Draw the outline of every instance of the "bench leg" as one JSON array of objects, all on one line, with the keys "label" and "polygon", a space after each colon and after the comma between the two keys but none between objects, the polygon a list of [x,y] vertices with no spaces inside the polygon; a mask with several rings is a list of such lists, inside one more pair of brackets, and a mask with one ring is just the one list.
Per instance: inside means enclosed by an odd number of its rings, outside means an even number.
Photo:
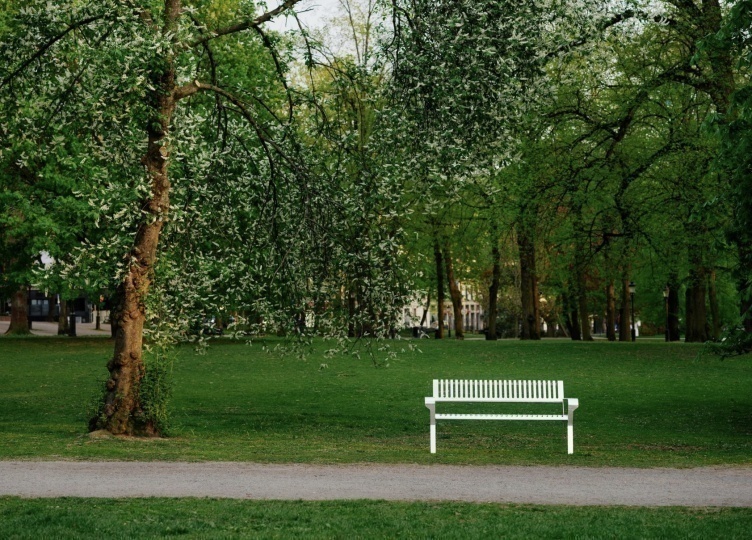
[{"label": "bench leg", "polygon": [[435,404],[427,404],[430,414],[430,450],[431,454],[436,453],[436,427],[435,408]]},{"label": "bench leg", "polygon": [[573,419],[574,411],[578,408],[579,404],[579,400],[575,398],[569,398],[567,403],[568,407],[567,431],[568,447],[568,454],[573,454],[574,449],[573,438]]}]

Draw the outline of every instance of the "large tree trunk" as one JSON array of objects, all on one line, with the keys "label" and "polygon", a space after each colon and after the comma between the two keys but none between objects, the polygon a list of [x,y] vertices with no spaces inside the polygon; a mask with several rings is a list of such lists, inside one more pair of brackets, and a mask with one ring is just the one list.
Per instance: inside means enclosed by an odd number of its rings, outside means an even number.
[{"label": "large tree trunk", "polygon": [[[161,69],[155,69],[154,89],[147,98],[147,102],[153,104],[153,116],[147,127],[148,142],[146,154],[142,159],[150,181],[150,193],[142,205],[145,215],[137,231],[133,247],[128,256],[129,264],[127,272],[117,291],[119,306],[114,310],[118,328],[115,335],[114,354],[108,365],[110,376],[106,384],[103,416],[90,423],[91,429],[104,429],[114,434],[144,435],[151,436],[158,434],[153,422],[144,416],[140,396],[140,383],[144,375],[143,350],[143,331],[145,320],[145,303],[153,278],[153,271],[161,232],[168,215],[170,188],[168,173],[169,148],[167,138],[175,106],[175,73],[174,58],[169,54],[163,58]],[[165,19],[163,31],[166,35],[175,33],[181,8],[181,0],[165,0]]]},{"label": "large tree trunk", "polygon": [[699,266],[690,271],[689,282],[685,296],[686,298],[686,325],[685,342],[703,342],[708,341],[706,298],[706,283],[705,269]]},{"label": "large tree trunk", "polygon": [[486,332],[486,340],[498,340],[497,332],[498,298],[498,292],[500,284],[501,268],[501,260],[500,251],[497,244],[494,244],[492,251],[493,266],[492,275],[492,279],[489,290],[488,325]]},{"label": "large tree trunk", "polygon": [[668,285],[669,289],[667,322],[668,326],[668,337],[670,342],[680,341],[679,310],[679,282],[678,275],[674,272],[670,272]]},{"label": "large tree trunk", "polygon": [[449,248],[445,246],[444,255],[444,259],[446,270],[447,279],[453,310],[455,333],[455,339],[464,339],[464,330],[462,310],[462,296],[456,279],[455,278],[451,253]]},{"label": "large tree trunk", "polygon": [[444,274],[443,261],[443,257],[437,240],[434,243],[434,256],[436,269],[437,283],[437,317],[438,327],[435,336],[436,339],[443,339],[444,335],[444,305],[445,299],[444,282],[443,278]]},{"label": "large tree trunk", "polygon": [[720,338],[721,330],[720,311],[718,302],[716,282],[716,271],[712,269],[708,277],[708,299],[710,310],[712,324],[710,338],[717,341]]},{"label": "large tree trunk", "polygon": [[69,305],[68,301],[61,297],[59,301],[58,328],[57,335],[69,335]]},{"label": "large tree trunk", "polygon": [[616,310],[615,289],[613,281],[610,281],[606,289],[606,334],[608,341],[616,341],[616,334],[615,330],[616,320]]},{"label": "large tree trunk", "polygon": [[21,335],[30,333],[28,306],[29,301],[28,288],[24,285],[18,288],[11,296],[11,315],[9,328],[7,329],[6,334],[10,334]]},{"label": "large tree trunk", "polygon": [[521,325],[522,329],[520,338],[524,340],[540,340],[540,335],[539,303],[537,291],[537,280],[535,260],[535,242],[531,232],[523,226],[519,226],[517,235],[520,263],[520,285],[522,316]]},{"label": "large tree trunk", "polygon": [[578,312],[577,301],[568,294],[566,294],[563,298],[565,321],[565,325],[571,339],[577,341],[581,340],[580,316]]}]

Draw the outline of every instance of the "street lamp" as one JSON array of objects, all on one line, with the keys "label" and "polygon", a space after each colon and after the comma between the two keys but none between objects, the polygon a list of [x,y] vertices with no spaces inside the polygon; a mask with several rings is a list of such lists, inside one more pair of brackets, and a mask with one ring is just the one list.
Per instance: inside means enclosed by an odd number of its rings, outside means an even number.
[{"label": "street lamp", "polygon": [[630,281],[628,288],[630,296],[631,308],[631,337],[633,342],[636,341],[635,316],[634,318],[634,298],[636,290],[636,286],[634,282]]},{"label": "street lamp", "polygon": [[669,319],[668,300],[670,289],[668,285],[666,285],[663,291],[663,294],[665,306],[666,319],[665,336],[665,341],[668,342],[669,340]]}]

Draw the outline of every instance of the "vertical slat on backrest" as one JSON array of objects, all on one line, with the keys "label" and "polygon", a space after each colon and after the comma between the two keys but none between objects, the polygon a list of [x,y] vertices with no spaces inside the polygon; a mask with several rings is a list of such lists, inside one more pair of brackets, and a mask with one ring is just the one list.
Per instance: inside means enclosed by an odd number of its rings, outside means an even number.
[{"label": "vertical slat on backrest", "polygon": [[542,381],[536,381],[536,399],[540,399],[543,397],[542,386]]},{"label": "vertical slat on backrest", "polygon": [[564,395],[563,385],[563,381],[557,381],[557,399],[563,399]]},{"label": "vertical slat on backrest", "polygon": [[436,397],[441,397],[439,389],[439,380],[434,379],[433,382],[433,396]]}]

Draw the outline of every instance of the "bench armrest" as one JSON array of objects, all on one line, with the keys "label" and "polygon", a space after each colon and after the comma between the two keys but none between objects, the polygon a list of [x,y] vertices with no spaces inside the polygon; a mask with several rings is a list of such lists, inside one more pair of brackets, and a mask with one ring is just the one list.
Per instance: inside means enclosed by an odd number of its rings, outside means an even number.
[{"label": "bench armrest", "polygon": [[567,398],[568,410],[568,414],[570,414],[574,412],[579,406],[579,400],[576,398]]},{"label": "bench armrest", "polygon": [[425,397],[425,405],[427,406],[431,405],[435,405],[436,401],[435,397]]}]

